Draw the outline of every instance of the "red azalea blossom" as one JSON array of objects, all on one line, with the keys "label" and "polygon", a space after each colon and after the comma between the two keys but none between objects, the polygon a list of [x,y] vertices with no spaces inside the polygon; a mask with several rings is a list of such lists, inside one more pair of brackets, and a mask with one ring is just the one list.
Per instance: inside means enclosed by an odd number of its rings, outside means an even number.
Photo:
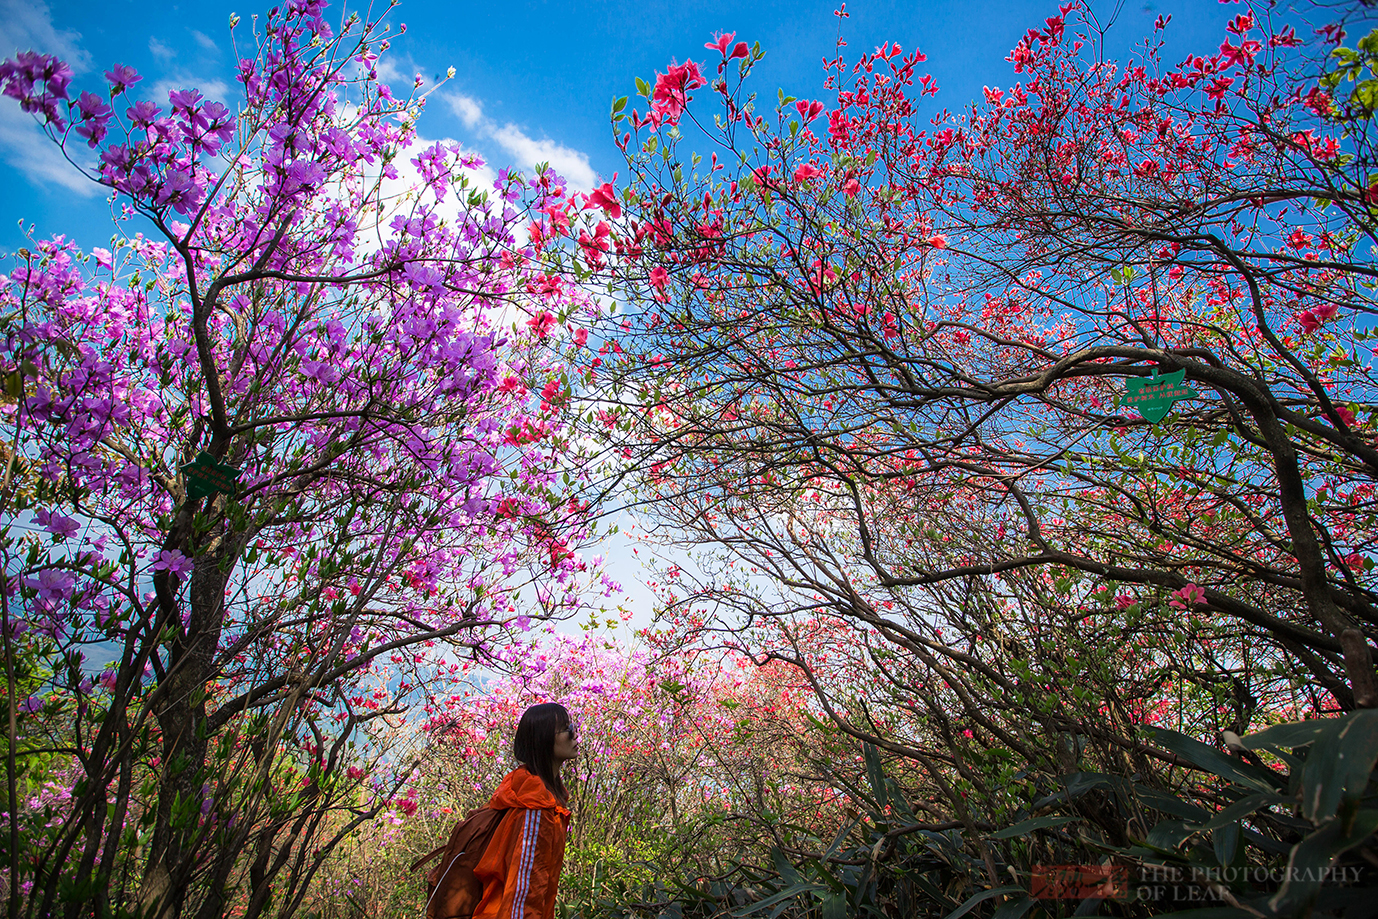
[{"label": "red azalea blossom", "polygon": [[594,191],[585,197],[586,206],[594,206],[602,208],[611,218],[616,219],[620,218],[622,213],[622,207],[612,184],[608,182],[594,189]]},{"label": "red azalea blossom", "polygon": [[538,338],[545,338],[556,323],[556,316],[548,310],[542,310],[528,319],[526,324]]},{"label": "red azalea blossom", "polygon": [[658,74],[652,96],[652,108],[662,124],[676,124],[689,101],[689,92],[706,85],[699,67],[694,61],[690,60],[682,64],[672,64],[665,74]]}]

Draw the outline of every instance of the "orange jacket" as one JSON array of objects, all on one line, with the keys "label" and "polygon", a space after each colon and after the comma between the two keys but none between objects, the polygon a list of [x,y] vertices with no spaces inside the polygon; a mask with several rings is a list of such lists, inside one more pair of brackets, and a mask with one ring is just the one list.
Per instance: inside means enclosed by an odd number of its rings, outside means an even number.
[{"label": "orange jacket", "polygon": [[473,873],[484,886],[483,896],[473,915],[473,919],[553,919],[557,887],[562,865],[570,812],[559,804],[538,776],[520,766],[505,778],[488,805],[496,809],[509,809],[500,822]]}]

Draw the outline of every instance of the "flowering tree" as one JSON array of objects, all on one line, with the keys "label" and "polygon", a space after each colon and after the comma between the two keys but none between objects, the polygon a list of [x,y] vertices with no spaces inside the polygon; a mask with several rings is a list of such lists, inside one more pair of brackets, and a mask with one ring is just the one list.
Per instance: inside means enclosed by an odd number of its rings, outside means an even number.
[{"label": "flowering tree", "polygon": [[[139,74],[117,64],[102,88],[76,93],[65,63],[32,51],[0,64],[0,83],[70,157],[89,146],[122,214],[115,246],[85,254],[61,236],[23,249],[0,285],[5,380],[4,575],[0,600],[8,710],[6,859],[9,915],[104,915],[135,906],[154,916],[292,913],[321,861],[340,837],[387,805],[411,768],[405,750],[389,750],[407,707],[424,702],[430,676],[456,667],[455,648],[481,660],[503,646],[506,631],[575,608],[587,568],[576,551],[586,532],[578,458],[564,434],[567,389],[554,332],[585,307],[574,289],[532,267],[520,214],[564,198],[564,182],[547,171],[529,182],[503,171],[492,193],[472,187],[467,172],[482,164],[450,144],[411,151],[424,96],[397,97],[376,76],[388,26],[352,13],[332,27],[319,1],[277,6],[260,24],[237,71],[242,95],[234,109],[187,89],[160,100],[134,98]],[[64,808],[27,810],[18,798],[45,758],[70,760],[77,776]]]},{"label": "flowering tree", "polygon": [[[837,100],[822,136],[823,103],[785,98],[768,125],[742,87],[755,55],[712,85],[722,107],[710,135],[733,154],[690,163],[679,154],[685,90],[705,85],[697,64],[678,65],[657,80],[649,114],[619,112],[640,134],[620,137],[636,170],[629,195],[641,208],[624,248],[644,293],[638,354],[623,365],[628,378],[686,379],[651,391],[659,412],[643,414],[660,455],[650,483],[682,500],[666,510],[708,534],[722,528],[766,539],[746,551],[858,568],[879,589],[897,591],[1033,567],[1112,587],[1131,584],[1166,602],[1240,620],[1296,653],[1298,671],[1326,686],[1341,709],[1354,705],[1341,656],[1367,691],[1372,650],[1344,651],[1341,634],[1372,625],[1367,506],[1369,367],[1364,356],[1367,262],[1349,255],[1368,231],[1366,157],[1339,157],[1340,131],[1323,90],[1288,82],[1295,33],[1243,14],[1219,54],[1165,68],[1154,44],[1130,67],[1084,58],[1090,45],[1058,16],[1023,40],[1010,59],[1030,81],[959,118],[942,113],[926,131],[911,91],[937,92],[914,72],[924,56],[886,46],[847,69],[840,57],[828,65]],[[1117,388],[1162,368],[1208,390],[1159,427],[1142,420]],[[828,560],[829,526],[851,531],[855,550]],[[726,68],[738,53],[713,44]]]},{"label": "flowering tree", "polygon": [[[1125,66],[1098,57],[1104,39],[1083,4],[1073,3],[1024,38],[1009,56],[1019,82],[959,114],[927,107],[938,86],[919,70],[925,56],[888,44],[853,61],[827,61],[824,98],[758,103],[747,78],[762,52],[724,35],[707,45],[709,64],[677,63],[612,114],[632,172],[624,200],[631,210],[612,271],[640,294],[607,350],[617,359],[607,423],[638,444],[652,506],[683,540],[717,547],[717,560],[668,588],[684,636],[731,633],[717,640],[801,667],[839,729],[924,765],[936,804],[927,820],[964,825],[995,883],[996,867],[969,799],[974,789],[994,809],[1015,772],[1053,777],[1083,767],[1146,775],[1182,761],[1144,742],[1137,726],[1171,714],[1177,727],[1212,738],[1282,717],[1372,707],[1375,607],[1373,490],[1375,385],[1371,355],[1372,123],[1361,106],[1339,104],[1313,62],[1343,36],[1332,26],[1309,48],[1287,22],[1248,8],[1233,20],[1219,50],[1171,65],[1155,37]],[[1139,386],[1166,387],[1168,374],[1193,396],[1160,416]],[[1126,839],[1126,814],[1107,814],[1106,839]],[[969,754],[995,749],[1004,760],[975,767]]]}]

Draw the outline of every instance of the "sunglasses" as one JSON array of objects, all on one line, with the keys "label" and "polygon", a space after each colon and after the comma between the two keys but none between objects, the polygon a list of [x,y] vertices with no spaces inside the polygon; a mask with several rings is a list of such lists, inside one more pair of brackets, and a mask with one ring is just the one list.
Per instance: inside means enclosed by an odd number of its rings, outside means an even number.
[{"label": "sunglasses", "polygon": [[572,741],[576,739],[577,733],[576,726],[571,722],[567,727],[558,733],[567,733]]}]

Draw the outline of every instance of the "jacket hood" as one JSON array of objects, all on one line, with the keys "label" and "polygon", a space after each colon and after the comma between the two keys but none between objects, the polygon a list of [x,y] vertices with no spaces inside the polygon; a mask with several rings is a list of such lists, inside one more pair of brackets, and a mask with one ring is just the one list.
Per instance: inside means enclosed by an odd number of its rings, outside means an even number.
[{"label": "jacket hood", "polygon": [[540,809],[555,808],[568,813],[558,802],[539,777],[531,773],[524,767],[519,767],[506,776],[490,800],[490,807],[496,809],[517,808]]}]

